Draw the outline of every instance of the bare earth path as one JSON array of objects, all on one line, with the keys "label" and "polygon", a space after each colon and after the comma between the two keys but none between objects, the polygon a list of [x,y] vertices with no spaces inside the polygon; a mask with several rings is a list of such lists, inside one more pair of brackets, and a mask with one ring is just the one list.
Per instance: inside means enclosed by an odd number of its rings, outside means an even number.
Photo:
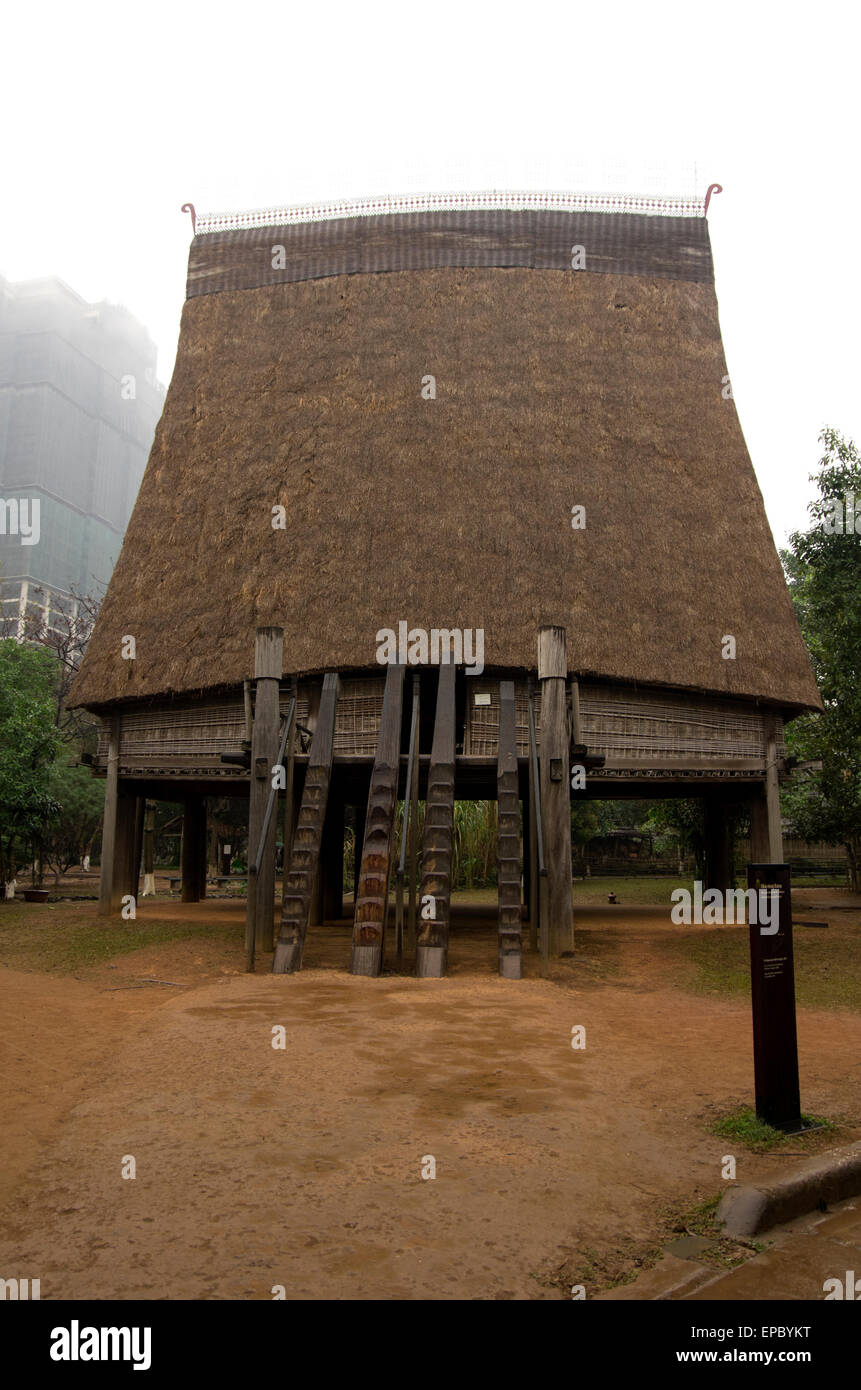
[{"label": "bare earth path", "polygon": [[[41,1278],[42,1298],[268,1298],[282,1284],[288,1298],[563,1298],[540,1280],[572,1253],[623,1237],[650,1238],[656,1210],[675,1200],[709,1196],[721,1188],[720,1162],[728,1144],[706,1130],[710,1117],[750,1098],[752,1083],[749,1007],[744,1001],[688,993],[663,981],[652,944],[663,928],[653,908],[612,919],[618,939],[614,973],[589,972],[589,931],[607,932],[605,915],[587,913],[577,937],[581,959],[551,980],[501,981],[495,976],[492,937],[481,930],[455,940],[450,978],[419,982],[404,974],[369,981],[344,974],[349,935],[343,927],[317,934],[298,977],[243,976],[233,955],[171,942],[93,972],[86,981],[2,970],[5,1112],[17,1122],[17,1140],[4,1140],[7,1203],[0,1214],[0,1276]],[[802,1010],[799,1029],[804,1109],[857,1121],[861,1017]],[[739,1155],[740,1181],[780,1168],[778,1160]],[[179,981],[183,988],[120,988],[149,974]],[[571,1048],[573,1025],[586,1025],[586,1050]],[[125,1154],[136,1158],[136,1179],[120,1176]],[[234,914],[240,932],[241,904],[201,906]],[[286,1029],[286,1049],[271,1047],[276,1024]],[[436,1178],[422,1180],[424,1157],[435,1158]]]}]

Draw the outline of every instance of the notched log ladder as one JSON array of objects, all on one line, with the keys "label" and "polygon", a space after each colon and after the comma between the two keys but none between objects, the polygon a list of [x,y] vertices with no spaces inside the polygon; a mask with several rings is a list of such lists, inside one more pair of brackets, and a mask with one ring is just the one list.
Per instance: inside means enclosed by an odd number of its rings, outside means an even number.
[{"label": "notched log ladder", "polygon": [[501,681],[500,686],[500,703],[497,778],[498,820],[498,893],[499,973],[506,979],[520,979],[522,974],[520,822],[514,681]]},{"label": "notched log ladder", "polygon": [[310,915],[313,889],[320,864],[320,851],[332,769],[335,715],[339,684],[336,673],[327,673],[324,680],[316,727],[309,757],[304,788],[293,841],[290,868],[283,900],[281,925],[273,962],[273,973],[292,973],[300,969]]},{"label": "notched log ladder", "polygon": [[375,760],[371,778],[354,920],[350,970],[355,975],[378,976],[382,968],[389,883],[391,870],[400,761],[400,746],[404,666],[388,666]]},{"label": "notched log ladder", "polygon": [[[451,662],[440,665],[433,740],[427,790],[426,811],[422,844],[422,866],[420,915],[417,946],[416,973],[419,978],[439,978],[445,974],[448,950],[453,842],[455,764],[455,667]],[[434,916],[425,915],[432,909]]]}]

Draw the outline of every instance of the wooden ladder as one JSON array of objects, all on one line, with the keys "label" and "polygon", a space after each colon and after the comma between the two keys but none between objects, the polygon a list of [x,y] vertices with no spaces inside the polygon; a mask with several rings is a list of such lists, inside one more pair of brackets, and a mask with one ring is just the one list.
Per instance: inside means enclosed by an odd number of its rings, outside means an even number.
[{"label": "wooden ladder", "polygon": [[453,856],[455,761],[455,682],[456,668],[453,663],[440,664],[433,740],[428,778],[425,819],[422,843],[421,899],[417,938],[416,974],[420,978],[438,978],[445,975],[449,937],[451,883]]},{"label": "wooden ladder", "polygon": [[513,681],[501,681],[500,686],[500,709],[497,777],[498,809],[498,900],[499,972],[504,978],[517,979],[522,978],[521,875],[519,794],[515,714],[515,694]]},{"label": "wooden ladder", "polygon": [[388,889],[392,863],[395,816],[398,792],[404,667],[391,665],[387,672],[378,739],[370,786],[355,910],[350,970],[355,975],[379,976],[384,956]]},{"label": "wooden ladder", "polygon": [[311,909],[313,891],[320,866],[320,854],[333,760],[335,715],[339,684],[337,673],[327,673],[324,678],[316,727],[314,732],[301,802],[294,833],[289,873],[286,880],[280,930],[273,961],[273,973],[293,973],[300,969]]}]

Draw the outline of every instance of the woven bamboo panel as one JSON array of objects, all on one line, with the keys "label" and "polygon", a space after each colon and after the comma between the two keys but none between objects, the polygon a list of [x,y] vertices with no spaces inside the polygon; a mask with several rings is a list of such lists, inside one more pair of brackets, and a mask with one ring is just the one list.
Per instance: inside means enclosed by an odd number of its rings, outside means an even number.
[{"label": "woven bamboo panel", "polygon": [[[464,753],[472,756],[496,757],[498,753],[499,721],[499,682],[470,678],[467,687],[467,705],[464,744]],[[515,682],[515,727],[518,756],[527,756],[529,749],[528,700],[528,687],[525,681]],[[541,703],[540,690],[536,689],[535,700],[536,739],[539,740]],[[490,704],[476,704],[475,695],[490,695]]]},{"label": "woven bamboo panel", "polygon": [[[711,760],[725,758],[765,759],[765,746],[762,714],[759,708],[717,698],[690,696],[680,693],[650,691],[604,685],[580,684],[580,701],[582,737],[590,752],[615,759],[630,757],[637,761],[686,761],[699,758]],[[783,757],[781,724],[778,754]]]},{"label": "woven bamboo panel", "polygon": [[[244,704],[241,698],[195,703],[174,703],[127,710],[122,714],[120,745],[120,770],[123,776],[145,771],[216,771],[223,775],[231,771],[242,776],[242,769],[232,769],[221,763],[221,752],[237,749],[245,738]],[[106,766],[108,749],[107,723],[102,724],[96,765]],[[300,697],[297,703],[297,720],[306,721],[308,714],[308,699]],[[280,698],[281,715],[286,715],[290,700],[288,692],[282,692]]]},{"label": "woven bamboo panel", "polygon": [[334,754],[364,754],[370,756],[375,755],[382,710],[385,678],[342,678],[337,704],[334,737]]},{"label": "woven bamboo panel", "polygon": [[[692,760],[751,759],[765,761],[765,747],[762,713],[756,706],[709,697],[580,683],[581,738],[591,752],[614,760],[629,759],[634,763],[688,762]],[[496,757],[498,749],[499,707],[498,681],[471,681],[463,752],[479,756]],[[528,751],[528,711],[526,682],[515,683],[516,722],[518,753],[524,757]],[[540,689],[536,691],[536,736],[540,736]],[[782,722],[778,721],[778,757],[784,757]],[[474,694],[490,694],[490,705],[475,705]]]}]

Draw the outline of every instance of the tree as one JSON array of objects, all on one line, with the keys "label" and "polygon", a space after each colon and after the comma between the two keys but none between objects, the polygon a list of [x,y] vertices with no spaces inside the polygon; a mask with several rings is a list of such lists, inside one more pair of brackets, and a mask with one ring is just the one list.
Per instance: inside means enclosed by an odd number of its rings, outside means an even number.
[{"label": "tree", "polygon": [[861,458],[855,445],[830,428],[819,435],[825,451],[813,478],[819,493],[808,509],[813,523],[807,532],[792,534],[789,550],[781,553],[787,579],[822,696],[825,713],[800,717],[787,728],[786,740],[789,753],[807,766],[783,792],[782,805],[794,833],[805,839],[846,846],[851,889],[858,892],[861,875],[861,531],[856,530],[856,495],[861,508]]},{"label": "tree", "polygon": [[61,756],[54,764],[50,772],[49,791],[55,806],[43,829],[41,839],[42,856],[55,875],[55,884],[71,866],[80,862],[84,855],[91,851],[93,841],[100,827],[104,810],[105,782],[93,778],[88,767],[69,763]]},{"label": "tree", "polygon": [[[34,606],[29,608],[23,618],[5,617],[0,624],[0,637],[15,637],[28,644],[44,647],[54,655],[56,666],[56,677],[54,689],[55,721],[66,739],[95,752],[98,739],[98,722],[85,710],[67,710],[66,705],[67,697],[84,655],[100,606],[100,600],[90,594],[80,594],[73,590],[70,599],[54,596],[51,600],[51,627],[46,626],[42,610]],[[44,592],[38,588],[31,590],[31,595],[38,596]]]},{"label": "tree", "polygon": [[10,638],[0,641],[0,881],[4,884],[15,878],[17,868],[26,860],[45,821],[56,809],[50,788],[51,768],[60,743],[55,721],[55,704],[56,665],[51,654],[43,649],[19,644]]},{"label": "tree", "polygon": [[696,878],[703,879],[705,871],[705,829],[704,806],[701,799],[693,798],[678,799],[663,799],[653,802],[645,822],[645,827],[654,831],[657,851],[662,853],[673,844],[694,855]]}]

